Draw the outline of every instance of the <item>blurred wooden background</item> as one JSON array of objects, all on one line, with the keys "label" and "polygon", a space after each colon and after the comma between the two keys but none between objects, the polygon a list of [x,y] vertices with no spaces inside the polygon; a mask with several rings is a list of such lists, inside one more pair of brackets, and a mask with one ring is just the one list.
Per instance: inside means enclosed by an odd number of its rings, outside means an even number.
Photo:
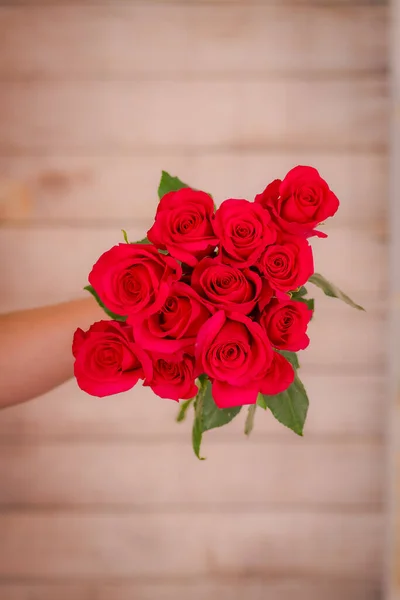
[{"label": "blurred wooden background", "polygon": [[99,254],[121,238],[120,228],[127,228],[131,239],[142,237],[154,214],[161,168],[214,195],[218,203],[231,196],[252,198],[271,180],[298,163],[316,165],[342,201],[341,210],[327,229],[330,238],[315,242],[316,267],[368,309],[362,314],[318,294],[317,314],[311,328],[312,344],[302,360],[302,373],[312,401],[304,439],[298,439],[273,421],[271,415],[260,413],[251,439],[242,435],[243,419],[205,437],[206,462],[200,464],[191,453],[189,424],[175,424],[176,405],[140,389],[116,398],[97,400],[81,394],[73,381],[40,399],[0,413],[0,600],[202,600],[210,596],[228,600],[375,600],[381,596],[383,575],[385,422],[387,416],[385,304],[387,289],[387,233],[389,97],[387,48],[389,15],[385,2],[341,0],[333,1],[122,1],[0,1],[0,311],[57,302],[80,295],[89,271]]},{"label": "blurred wooden background", "polygon": [[390,299],[388,349],[388,388],[390,401],[390,409],[387,416],[387,425],[385,429],[387,451],[386,470],[386,510],[387,514],[385,532],[385,577],[384,600],[400,600],[400,433],[400,268],[400,239],[398,233],[400,229],[400,209],[399,196],[400,174],[399,168],[400,160],[400,14],[400,0],[394,0],[390,6],[390,43],[389,47],[390,69],[390,110],[391,114],[389,155],[390,159],[389,220],[389,295]]}]

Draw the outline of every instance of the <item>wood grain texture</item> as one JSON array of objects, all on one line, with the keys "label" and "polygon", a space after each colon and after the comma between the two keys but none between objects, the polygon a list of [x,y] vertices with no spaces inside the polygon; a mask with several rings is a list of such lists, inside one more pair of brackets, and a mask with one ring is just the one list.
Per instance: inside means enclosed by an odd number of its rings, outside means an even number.
[{"label": "wood grain texture", "polygon": [[318,581],[287,578],[257,581],[252,578],[245,580],[229,577],[231,583],[225,582],[197,580],[191,582],[181,581],[168,581],[148,583],[137,582],[112,582],[102,581],[71,583],[22,583],[0,584],[0,597],[6,600],[110,600],[173,600],[181,599],[198,600],[206,600],[210,598],[219,598],[219,600],[241,600],[245,597],[251,600],[318,600],[371,600],[377,600],[379,587],[378,583],[348,581],[344,580]]},{"label": "wood grain texture", "polygon": [[241,515],[224,511],[218,515],[218,528],[209,514],[186,515],[149,514],[91,515],[49,511],[46,515],[29,512],[10,512],[0,516],[0,577],[17,578],[33,578],[102,577],[105,571],[109,578],[139,577],[146,578],[186,576],[252,576],[276,577],[298,574],[325,577],[351,577],[375,583],[380,576],[382,565],[382,516],[378,514],[322,514],[294,512],[280,513],[266,511]]},{"label": "wood grain texture", "polygon": [[[13,256],[13,267],[7,262],[0,263],[0,274],[2,282],[2,292],[0,300],[0,310],[15,309],[60,301],[85,293],[81,290],[86,285],[90,270],[101,254],[113,246],[123,241],[121,230],[126,224],[122,221],[120,226],[75,229],[67,226],[53,229],[41,228],[6,228],[0,230],[0,254]],[[329,234],[327,239],[312,239],[315,269],[349,293],[353,293],[355,301],[366,303],[366,308],[373,308],[373,304],[387,284],[387,273],[383,266],[387,258],[386,242],[374,233],[344,228],[331,231],[328,225],[325,229]],[[150,223],[144,223],[128,229],[129,240],[141,240]],[[358,314],[346,306],[346,313],[354,318],[355,325],[362,318],[364,324],[371,316]],[[338,301],[330,299],[329,309],[342,309]],[[30,291],[29,296],[25,292],[26,288]],[[380,304],[384,308],[384,299]]]},{"label": "wood grain texture", "polygon": [[157,187],[163,169],[177,175],[188,184],[212,193],[217,206],[223,199],[234,197],[253,199],[272,179],[281,178],[298,163],[316,167],[340,199],[340,208],[329,224],[330,228],[350,227],[357,229],[365,228],[384,233],[386,228],[388,185],[388,158],[383,154],[368,154],[364,155],[321,153],[299,150],[299,152],[219,154],[177,155],[167,152],[160,155],[104,158],[55,156],[0,158],[0,174],[18,188],[24,187],[30,194],[29,214],[19,205],[6,215],[3,224],[18,222],[48,225],[67,223],[77,227],[98,224],[129,227],[141,220],[152,223],[158,202]]},{"label": "wood grain texture", "polygon": [[[80,391],[74,380],[33,401],[0,412],[0,443],[51,440],[79,441],[102,440],[116,440],[157,441],[180,438],[189,444],[192,418],[190,412],[186,421],[178,425],[175,421],[178,407],[175,403],[160,399],[149,389],[139,387],[111,399],[92,398]],[[327,377],[314,373],[306,366],[301,367],[301,376],[306,386],[310,400],[310,404],[304,436],[321,442],[337,439],[339,445],[343,439],[358,441],[362,438],[383,438],[385,421],[384,405],[386,385],[384,376],[376,376],[366,373],[362,375],[347,375],[343,373]],[[257,415],[255,428],[249,440],[278,442],[285,444],[294,442],[294,434],[276,421],[271,414],[259,410]],[[208,433],[205,442],[211,444],[215,441],[235,441],[243,436],[245,409],[229,426]]]},{"label": "wood grain texture", "polygon": [[228,196],[251,196],[296,164],[316,165],[342,200],[342,210],[327,228],[328,240],[315,242],[316,267],[368,309],[362,314],[318,294],[317,312],[310,330],[312,342],[302,361],[302,371],[311,402],[305,437],[301,440],[261,410],[251,439],[242,434],[244,414],[228,427],[204,436],[205,463],[197,462],[190,449],[190,422],[175,424],[177,404],[156,398],[142,387],[116,398],[99,400],[81,393],[73,380],[44,397],[0,413],[0,600],[202,600],[206,598],[265,600],[375,600],[380,590],[383,566],[383,471],[386,346],[381,329],[386,325],[387,253],[386,223],[388,122],[387,53],[388,8],[373,2],[317,0],[215,1],[18,0],[0,5],[0,116],[0,180],[30,192],[29,215],[19,205],[3,214],[0,244],[0,311],[60,301],[81,295],[91,266],[101,252],[122,239],[120,228],[127,228],[131,239],[140,239],[151,222],[157,202],[156,189],[161,168],[167,169],[214,194],[218,203]]},{"label": "wood grain texture", "polygon": [[338,149],[345,151],[387,148],[387,95],[385,78],[375,77],[363,80],[333,81],[322,82],[307,80],[229,81],[177,82],[165,81],[111,82],[81,81],[78,86],[75,82],[10,82],[4,87],[0,99],[0,110],[3,118],[0,154],[13,154],[62,153],[74,155],[111,155],[158,149],[164,151],[174,148],[187,149],[257,149]]},{"label": "wood grain texture", "polygon": [[29,219],[31,212],[32,201],[30,192],[27,186],[14,180],[5,178],[3,175],[0,179],[0,225],[15,219],[25,218]]},{"label": "wood grain texture", "polygon": [[[358,7],[363,8],[382,4],[387,5],[387,0],[248,0],[248,6],[255,6],[267,4],[271,6],[286,6],[290,7],[303,6],[313,9],[320,7],[340,8],[344,6]],[[35,6],[43,6],[47,7],[54,6],[88,5],[89,6],[114,6],[119,2],[123,3],[123,0],[82,0],[78,2],[78,0],[2,0],[2,6],[22,6],[26,7]],[[217,5],[226,5],[231,6],[240,5],[243,0],[191,0],[191,4],[196,5],[206,5],[210,7]],[[131,0],[137,5],[149,4],[173,6],[182,6],[187,4],[186,0]]]},{"label": "wood grain texture", "polygon": [[398,166],[400,158],[400,9],[400,0],[394,0],[390,3],[391,15],[391,27],[390,31],[391,97],[390,160],[390,194],[389,198],[390,232],[389,265],[391,277],[389,287],[391,303],[388,318],[389,323],[388,338],[388,393],[389,399],[387,427],[387,469],[386,473],[387,513],[385,532],[385,557],[384,588],[387,600],[399,600],[400,596],[400,478],[399,474],[400,456],[400,329],[400,265],[399,261],[400,249],[399,231],[400,227],[400,212],[398,191],[400,180]]},{"label": "wood grain texture", "polygon": [[316,7],[310,20],[309,7],[246,3],[241,5],[193,3],[184,4],[132,3],[113,2],[109,5],[104,4],[80,6],[61,3],[56,6],[4,7],[0,10],[0,78],[59,79],[77,78],[104,79],[123,79],[160,77],[177,79],[218,76],[224,78],[235,76],[245,78],[273,73],[297,78],[306,73],[326,78],[331,75],[353,75],[383,71],[387,65],[387,10],[385,6],[352,7]]},{"label": "wood grain texture", "polygon": [[[91,512],[104,507],[114,512],[120,507],[130,507],[134,510],[156,513],[168,509],[181,513],[201,507],[213,507],[215,512],[237,507],[243,512],[252,512],[252,507],[273,505],[278,512],[287,505],[295,510],[302,508],[333,506],[337,508],[353,506],[360,510],[364,507],[382,508],[383,494],[383,482],[382,471],[383,447],[380,443],[356,442],[346,444],[309,442],[308,438],[272,442],[265,438],[258,442],[238,434],[236,442],[207,444],[208,435],[204,440],[202,455],[208,457],[205,462],[199,461],[190,450],[190,436],[180,442],[147,443],[117,442],[16,444],[1,446],[0,459],[1,486],[0,491],[0,511],[2,506],[88,507]],[[256,415],[260,419],[271,415]]]},{"label": "wood grain texture", "polygon": [[[386,246],[368,234],[354,232],[350,230],[338,230],[327,239],[314,241],[317,268],[357,300],[365,304],[366,313],[357,311],[333,299],[325,298],[315,290],[318,301],[316,316],[310,326],[311,344],[304,356],[304,364],[319,368],[340,369],[347,373],[352,369],[366,369],[369,364],[376,374],[384,364],[385,352],[381,331],[384,317],[381,291],[386,285],[386,274],[382,268],[386,255]],[[0,232],[0,251],[13,256],[13,268],[5,261],[0,266],[3,291],[0,301],[0,311],[14,310],[53,303],[86,294],[83,289],[92,265],[103,251],[119,241],[115,231],[107,229],[89,229],[75,230],[66,228],[56,230],[6,229]],[[128,230],[131,240],[143,237],[143,230],[135,232]],[[368,271],[364,267],[366,260],[369,265]],[[351,269],[349,269],[349,257],[351,257]]]}]

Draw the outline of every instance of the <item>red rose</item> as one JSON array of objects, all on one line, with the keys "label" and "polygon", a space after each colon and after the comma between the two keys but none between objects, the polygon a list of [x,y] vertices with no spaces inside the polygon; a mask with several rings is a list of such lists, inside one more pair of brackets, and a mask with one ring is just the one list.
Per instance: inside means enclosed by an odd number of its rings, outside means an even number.
[{"label": "red rose", "polygon": [[260,390],[261,393],[267,395],[277,395],[288,389],[293,382],[295,377],[294,369],[287,359],[277,352],[274,352],[271,364],[267,370],[262,383]]},{"label": "red rose", "polygon": [[259,323],[266,333],[269,340],[274,348],[296,352],[305,349],[309,344],[309,338],[306,333],[308,325],[312,316],[312,312],[305,303],[291,300],[282,300],[273,299],[267,306],[260,316]]},{"label": "red rose", "polygon": [[213,252],[217,242],[211,223],[214,213],[214,204],[211,196],[201,191],[197,191],[190,188],[184,188],[177,191],[171,191],[162,197],[158,206],[154,224],[148,232],[147,237],[156,247],[167,251],[178,260],[191,266],[195,265],[199,259]]},{"label": "red rose", "polygon": [[153,352],[169,354],[191,346],[194,347],[198,331],[205,321],[210,317],[210,313],[196,292],[187,284],[179,282],[172,286],[169,294],[160,310],[146,319],[134,325],[135,338],[142,347]]},{"label": "red rose", "polygon": [[260,295],[262,287],[262,281],[258,274],[248,269],[241,270],[236,267],[220,263],[216,259],[208,258],[203,258],[193,270],[191,282],[193,287],[203,299],[208,308],[213,312],[222,309],[228,312],[239,312],[249,314],[253,310]]},{"label": "red rose", "polygon": [[181,399],[189,399],[194,397],[198,394],[198,389],[195,383],[194,367],[195,363],[194,357],[188,354],[179,354],[169,355],[153,355],[153,375],[152,379],[145,382],[144,385],[150,387],[159,397],[178,401]]},{"label": "red rose", "polygon": [[[278,201],[280,193],[280,186],[282,182],[280,179],[276,179],[267,185],[264,191],[256,196],[254,202],[261,205],[264,209],[271,209],[275,206]],[[271,211],[272,215],[273,213],[272,209]]]},{"label": "red rose", "polygon": [[248,317],[238,313],[232,313],[228,318],[223,311],[219,311],[208,320],[199,331],[196,346],[197,372],[206,374],[212,382],[212,392],[214,400],[217,406],[222,408],[255,403],[259,392],[263,387],[264,379],[269,378],[268,370],[271,366],[274,355],[272,348],[262,328]]},{"label": "red rose", "polygon": [[285,292],[292,291],[305,284],[314,272],[314,267],[312,249],[308,241],[304,238],[286,235],[287,236],[279,236],[277,243],[268,247],[258,261],[257,265],[261,272],[267,279],[272,289],[281,292]]},{"label": "red rose", "polygon": [[95,264],[89,276],[89,281],[106,307],[117,315],[127,316],[130,323],[147,317],[158,310],[163,304],[169,292],[172,283],[180,278],[182,273],[180,265],[173,258],[162,255],[151,245],[141,244],[127,244],[123,243],[113,247],[102,255]]},{"label": "red rose", "polygon": [[256,196],[255,201],[268,209],[273,219],[281,229],[297,235],[326,237],[327,235],[314,229],[321,222],[335,214],[339,206],[339,201],[335,194],[331,191],[326,181],[321,177],[316,169],[308,166],[297,166],[288,172],[283,181],[276,180],[267,186],[263,193]]},{"label": "red rose", "polygon": [[87,393],[95,396],[102,397],[120,393],[130,389],[141,379],[145,377],[152,378],[152,364],[150,358],[134,341],[132,327],[128,324],[116,321],[100,321],[93,324],[86,333],[78,328],[74,335],[72,351],[75,358],[74,373],[80,388]]},{"label": "red rose", "polygon": [[241,199],[230,199],[224,201],[216,212],[214,223],[214,230],[220,241],[220,255],[224,263],[243,268],[253,266],[267,245],[272,244],[276,238],[276,233],[273,229],[270,216],[260,205]]}]

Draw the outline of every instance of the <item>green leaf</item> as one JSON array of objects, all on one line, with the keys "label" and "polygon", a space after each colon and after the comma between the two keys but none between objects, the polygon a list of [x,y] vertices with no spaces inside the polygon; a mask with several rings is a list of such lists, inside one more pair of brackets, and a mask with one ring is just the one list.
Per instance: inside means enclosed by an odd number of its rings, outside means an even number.
[{"label": "green leaf", "polygon": [[223,426],[230,422],[241,410],[242,406],[225,409],[219,409],[216,405],[212,397],[211,388],[211,383],[205,375],[200,375],[199,380],[200,386],[199,391],[194,401],[195,416],[192,431],[192,441],[193,449],[196,455],[201,460],[205,460],[200,455],[200,450],[203,433],[209,430]]},{"label": "green leaf", "polygon": [[[152,245],[152,244],[148,239],[147,237],[146,237],[141,240],[132,243],[135,244],[139,244]],[[158,249],[159,254],[168,255],[168,251],[166,250]]]},{"label": "green leaf", "polygon": [[295,369],[299,369],[300,365],[298,359],[297,354],[294,352],[282,350],[277,350],[277,352],[278,352],[288,360],[294,368]]},{"label": "green leaf", "polygon": [[304,298],[299,298],[298,301],[305,303],[310,310],[314,311],[314,303],[315,305],[314,299]]},{"label": "green leaf", "polygon": [[104,303],[101,301],[97,293],[91,285],[87,285],[89,286],[84,287],[84,289],[90,292],[97,302],[98,304],[111,319],[119,321],[126,321],[127,317],[115,314],[105,307]]},{"label": "green leaf", "polygon": [[302,302],[306,304],[310,310],[314,310],[314,299],[306,298],[304,297],[306,296],[308,292],[304,285],[297,290],[292,292],[291,293],[290,295],[292,300]]},{"label": "green leaf", "polygon": [[142,244],[151,245],[151,243],[148,239],[147,237],[146,237],[141,240],[134,242],[132,243],[135,244]]},{"label": "green leaf", "polygon": [[124,241],[128,244],[129,244],[128,236],[126,230],[122,229],[123,237],[124,237]]},{"label": "green leaf", "polygon": [[257,405],[265,410],[267,410],[268,407],[264,396],[260,393],[259,394],[257,400]]},{"label": "green leaf", "polygon": [[193,402],[195,398],[192,398],[181,403],[179,409],[178,416],[177,414],[176,421],[178,422],[182,422],[186,418],[186,414],[190,406]]},{"label": "green leaf", "polygon": [[200,449],[202,440],[202,436],[201,421],[196,417],[193,423],[192,436],[192,444],[194,452],[196,456],[199,460],[205,460],[205,457],[200,456]]},{"label": "green leaf", "polygon": [[192,431],[192,443],[193,449],[195,454],[199,460],[204,460],[206,459],[200,456],[200,449],[202,440],[203,428],[203,400],[204,388],[200,388],[199,392],[194,402],[195,414]]},{"label": "green leaf", "polygon": [[290,293],[292,298],[297,300],[302,297],[307,295],[307,290],[305,286],[301,286],[300,288]]},{"label": "green leaf", "polygon": [[241,406],[225,409],[221,409],[217,407],[212,396],[212,387],[210,381],[206,379],[203,403],[203,432],[228,424],[234,417],[238,415],[242,407]]},{"label": "green leaf", "polygon": [[251,431],[253,430],[255,413],[257,406],[257,404],[249,405],[247,417],[245,423],[245,427],[244,432],[246,435],[250,435]]},{"label": "green leaf", "polygon": [[284,425],[292,430],[297,434],[303,436],[303,430],[308,410],[309,402],[305,388],[296,374],[293,384],[285,391],[280,394],[272,396],[264,395],[265,402],[277,420]]},{"label": "green leaf", "polygon": [[337,298],[348,304],[354,308],[364,311],[365,309],[361,306],[357,304],[353,301],[343,292],[336,286],[330,282],[324,277],[320,273],[315,273],[310,277],[309,281],[321,289],[326,295],[330,297]]},{"label": "green leaf", "polygon": [[171,176],[167,171],[162,171],[162,174],[158,190],[158,195],[160,199],[169,192],[174,191],[181,190],[179,189],[190,187],[189,185],[183,182],[177,177]]},{"label": "green leaf", "polygon": [[[166,171],[162,171],[162,174],[158,190],[158,195],[160,199],[168,192],[175,191],[179,190],[183,188],[197,189],[181,181],[178,177],[172,176]],[[217,207],[214,200],[213,201],[215,211]],[[209,194],[211,198],[213,198],[211,194]]]}]

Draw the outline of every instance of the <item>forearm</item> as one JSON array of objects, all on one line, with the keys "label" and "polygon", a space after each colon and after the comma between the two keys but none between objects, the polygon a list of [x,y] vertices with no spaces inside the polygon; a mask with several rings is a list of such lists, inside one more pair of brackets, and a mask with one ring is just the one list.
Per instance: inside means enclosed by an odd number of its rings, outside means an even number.
[{"label": "forearm", "polygon": [[0,408],[23,402],[47,392],[72,377],[73,373],[72,339],[74,332],[78,326],[85,330],[94,322],[108,318],[91,297],[52,306],[0,315]]}]

